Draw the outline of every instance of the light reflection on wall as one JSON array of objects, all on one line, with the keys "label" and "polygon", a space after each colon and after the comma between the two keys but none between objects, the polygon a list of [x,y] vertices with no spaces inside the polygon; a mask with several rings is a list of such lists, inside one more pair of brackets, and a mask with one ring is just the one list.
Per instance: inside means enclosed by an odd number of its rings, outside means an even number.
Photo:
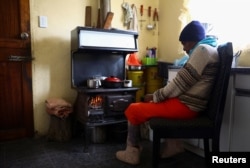
[{"label": "light reflection on wall", "polygon": [[234,45],[240,47],[250,43],[250,36],[249,29],[250,31],[250,26],[247,22],[250,15],[249,4],[248,6],[249,0],[189,0],[189,11],[191,16],[193,20],[198,20],[202,22],[212,23],[214,28],[212,34],[218,36],[220,42],[233,41]]}]

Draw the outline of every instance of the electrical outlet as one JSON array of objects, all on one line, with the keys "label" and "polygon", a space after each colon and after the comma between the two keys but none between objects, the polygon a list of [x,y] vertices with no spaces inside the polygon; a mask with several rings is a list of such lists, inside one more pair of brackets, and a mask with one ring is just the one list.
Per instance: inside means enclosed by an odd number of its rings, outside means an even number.
[{"label": "electrical outlet", "polygon": [[48,27],[48,23],[47,16],[39,16],[39,27],[42,28],[47,28]]}]

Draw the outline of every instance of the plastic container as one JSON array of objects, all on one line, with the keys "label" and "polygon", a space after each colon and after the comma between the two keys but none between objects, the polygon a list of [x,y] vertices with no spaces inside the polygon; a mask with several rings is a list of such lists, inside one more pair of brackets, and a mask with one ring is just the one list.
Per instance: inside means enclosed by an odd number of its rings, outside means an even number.
[{"label": "plastic container", "polygon": [[139,89],[136,93],[136,102],[141,102],[143,97],[144,97],[145,93],[145,86],[133,86],[139,88]]},{"label": "plastic container", "polygon": [[163,78],[158,75],[158,67],[156,66],[150,66],[146,68],[145,73],[145,80],[147,85],[156,85],[161,84],[161,86],[163,82]]},{"label": "plastic container", "polygon": [[137,86],[141,86],[145,83],[144,80],[144,72],[142,71],[127,71],[127,76],[129,80],[132,80],[132,83],[133,87]]},{"label": "plastic container", "polygon": [[150,66],[145,69],[145,73],[146,89],[146,94],[151,94],[156,90],[162,87],[164,82],[163,78],[158,75],[158,67],[156,66]]},{"label": "plastic container", "polygon": [[144,57],[142,60],[143,65],[157,65],[157,58]]},{"label": "plastic container", "polygon": [[107,137],[106,136],[106,127],[104,126],[99,126],[101,127],[96,127],[92,128],[91,137],[91,141],[94,143],[103,143],[105,142]]}]

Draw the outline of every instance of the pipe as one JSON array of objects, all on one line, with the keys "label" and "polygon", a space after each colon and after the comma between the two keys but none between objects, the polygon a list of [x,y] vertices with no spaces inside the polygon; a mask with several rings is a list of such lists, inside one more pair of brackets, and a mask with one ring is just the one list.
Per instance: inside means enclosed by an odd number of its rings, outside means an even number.
[{"label": "pipe", "polygon": [[104,25],[104,24],[107,14],[107,13],[111,11],[111,7],[110,0],[100,0],[100,24],[102,29]]}]

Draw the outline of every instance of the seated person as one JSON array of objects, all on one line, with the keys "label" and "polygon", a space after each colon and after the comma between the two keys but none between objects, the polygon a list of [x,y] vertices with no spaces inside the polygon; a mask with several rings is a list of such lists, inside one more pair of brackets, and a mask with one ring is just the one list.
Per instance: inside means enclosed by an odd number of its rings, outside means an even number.
[{"label": "seated person", "polygon": [[[140,154],[142,150],[140,143],[140,124],[146,122],[153,117],[157,117],[179,119],[190,119],[196,117],[207,107],[207,104],[218,69],[219,56],[217,50],[217,42],[215,38],[210,37],[206,37],[204,28],[199,21],[193,21],[186,25],[180,34],[179,40],[183,46],[183,50],[189,55],[189,58],[185,65],[179,70],[175,78],[167,85],[157,90],[151,95],[145,95],[145,102],[132,103],[126,110],[125,112],[128,122],[128,126],[127,145],[125,150],[116,152],[116,158],[124,162],[135,165],[140,163]],[[177,141],[170,141],[166,140],[167,144],[166,149],[164,149],[166,156],[170,156],[182,149],[174,149],[179,146]]]}]

